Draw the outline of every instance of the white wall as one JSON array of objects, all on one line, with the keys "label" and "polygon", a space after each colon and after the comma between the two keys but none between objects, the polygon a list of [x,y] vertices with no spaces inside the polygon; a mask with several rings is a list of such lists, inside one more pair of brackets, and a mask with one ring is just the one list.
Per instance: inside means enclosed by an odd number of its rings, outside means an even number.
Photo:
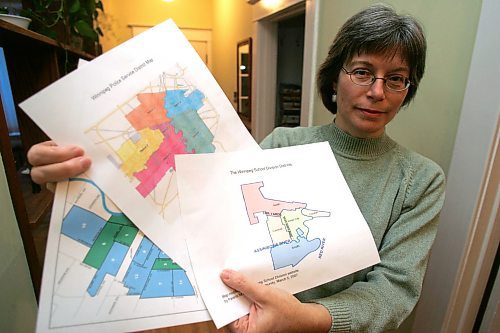
[{"label": "white wall", "polygon": [[1,214],[0,221],[0,300],[0,332],[33,332],[36,320],[37,306],[22,242],[13,209],[8,187],[3,163],[0,154],[0,210]]},{"label": "white wall", "polygon": [[[500,117],[500,45],[498,35],[500,28],[500,2],[496,0],[484,0],[464,100],[451,164],[448,177],[446,200],[441,216],[438,234],[432,254],[424,286],[423,295],[417,310],[415,324],[413,332],[438,332],[444,323],[444,332],[470,332],[465,327],[471,324],[463,322],[468,300],[454,298],[454,287],[461,277],[470,274],[467,270],[478,270],[482,267],[474,267],[484,254],[470,258],[469,266],[465,266],[463,261],[471,246],[470,241],[473,233],[481,232],[478,224],[484,222],[479,219],[480,212],[486,207],[480,207],[483,202],[485,186],[489,182],[488,165],[498,143],[498,125]],[[491,194],[497,197],[496,205],[498,210],[498,183],[489,185],[497,192]],[[453,322],[446,322],[451,313],[447,312],[456,306]],[[498,220],[485,221],[491,229],[496,224],[498,231]],[[469,299],[476,295],[467,295],[469,287],[462,285],[462,291]],[[450,304],[450,301],[459,301],[460,304]],[[491,172],[498,174],[499,170],[494,168]],[[477,286],[473,282],[469,289],[473,289]],[[488,244],[477,244],[482,248]]]}]

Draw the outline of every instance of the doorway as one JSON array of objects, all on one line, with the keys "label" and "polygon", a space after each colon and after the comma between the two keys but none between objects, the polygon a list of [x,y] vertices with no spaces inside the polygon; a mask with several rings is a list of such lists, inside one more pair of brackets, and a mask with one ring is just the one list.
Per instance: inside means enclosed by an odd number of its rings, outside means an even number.
[{"label": "doorway", "polygon": [[278,48],[277,71],[277,99],[276,104],[275,127],[283,126],[288,127],[295,127],[300,125],[301,105],[302,79],[304,44],[305,19],[305,12],[298,15],[278,22]]},{"label": "doorway", "polygon": [[[286,25],[299,22],[303,27],[303,39],[301,51],[302,59],[299,71],[301,71],[300,92],[294,91],[294,95],[300,95],[300,109],[295,117],[286,121],[294,121],[294,125],[308,126],[312,124],[312,108],[313,104],[312,91],[314,91],[314,75],[316,64],[316,59],[318,0],[299,1],[295,0],[289,0],[282,3],[281,8],[262,13],[262,8],[254,11],[254,36],[255,36],[253,57],[254,61],[252,89],[252,115],[252,135],[259,142],[273,130],[283,120],[277,117],[279,104],[279,88],[278,69],[280,65],[278,59],[279,38],[280,26],[286,31]],[[296,54],[292,55],[297,58]]]}]

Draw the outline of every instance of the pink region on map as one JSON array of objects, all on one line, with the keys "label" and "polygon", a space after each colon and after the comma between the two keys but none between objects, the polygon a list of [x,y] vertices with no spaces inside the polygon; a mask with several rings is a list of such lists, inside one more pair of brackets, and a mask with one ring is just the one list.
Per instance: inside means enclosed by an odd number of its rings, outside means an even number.
[{"label": "pink region on map", "polygon": [[164,139],[160,146],[151,156],[146,163],[145,169],[141,170],[133,175],[141,182],[136,188],[139,193],[144,197],[148,195],[153,191],[169,169],[172,168],[175,170],[174,154],[181,154],[194,153],[194,150],[190,152],[186,151],[186,144],[181,130],[176,134],[174,127],[167,123],[165,123],[155,127],[152,129],[160,129],[164,136]]},{"label": "pink region on map", "polygon": [[260,189],[264,186],[263,182],[254,183],[241,185],[241,187],[245,203],[250,224],[254,224],[259,223],[254,213],[263,212],[267,215],[274,216],[280,216],[283,210],[292,210],[306,208],[307,204],[305,203],[290,202],[268,199],[263,196]]}]

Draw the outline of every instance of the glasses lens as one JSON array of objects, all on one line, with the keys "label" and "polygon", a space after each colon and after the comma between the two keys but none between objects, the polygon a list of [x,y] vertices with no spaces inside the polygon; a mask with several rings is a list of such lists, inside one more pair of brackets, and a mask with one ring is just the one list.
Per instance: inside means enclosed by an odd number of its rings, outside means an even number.
[{"label": "glasses lens", "polygon": [[363,85],[368,85],[372,83],[374,78],[374,75],[370,72],[366,70],[361,69],[357,69],[352,72],[350,76],[352,81],[356,84]]},{"label": "glasses lens", "polygon": [[403,90],[407,88],[407,80],[404,76],[398,75],[392,75],[386,78],[386,85],[389,89],[396,90]]},{"label": "glasses lens", "polygon": [[410,84],[409,80],[404,76],[398,74],[390,75],[386,77],[382,78],[376,78],[374,74],[368,70],[364,69],[356,69],[351,72],[348,71],[342,67],[346,74],[349,75],[352,82],[358,85],[366,86],[370,85],[377,79],[382,79],[388,89],[396,91],[400,91],[404,90],[408,88]]}]

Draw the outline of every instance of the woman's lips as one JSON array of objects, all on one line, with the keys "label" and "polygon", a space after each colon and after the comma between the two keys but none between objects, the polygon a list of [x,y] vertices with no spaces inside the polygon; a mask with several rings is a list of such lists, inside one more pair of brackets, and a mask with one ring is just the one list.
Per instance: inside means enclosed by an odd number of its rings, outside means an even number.
[{"label": "woman's lips", "polygon": [[357,107],[358,110],[362,112],[375,115],[379,114],[383,114],[384,112],[382,111],[366,108]]}]

